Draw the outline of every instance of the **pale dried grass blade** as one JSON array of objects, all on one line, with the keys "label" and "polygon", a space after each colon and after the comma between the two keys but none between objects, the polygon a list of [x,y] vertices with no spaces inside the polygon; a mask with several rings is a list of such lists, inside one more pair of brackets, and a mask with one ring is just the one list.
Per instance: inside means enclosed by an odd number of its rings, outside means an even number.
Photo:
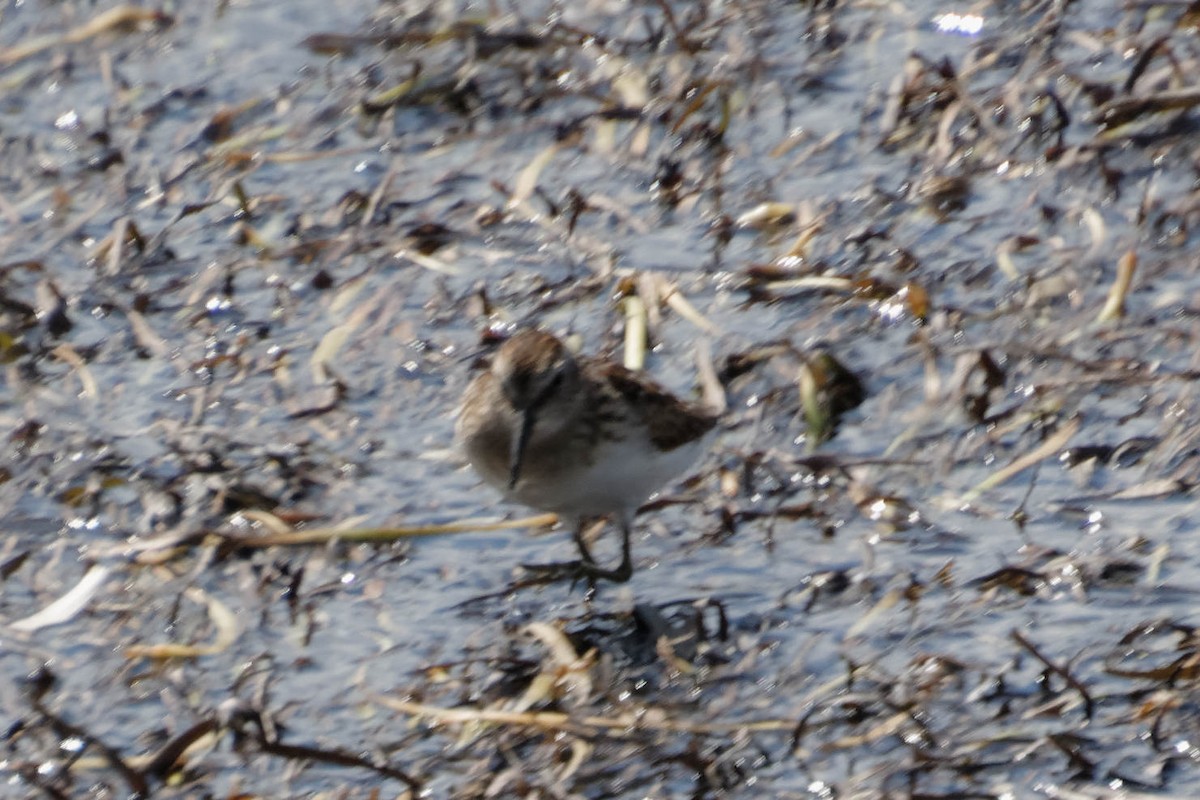
[{"label": "pale dried grass blade", "polygon": [[640,158],[644,158],[650,147],[652,133],[652,129],[650,125],[644,124],[639,124],[635,127],[633,135],[630,138],[628,150],[630,155]]},{"label": "pale dried grass blade", "polygon": [[552,665],[563,667],[568,667],[577,663],[581,659],[570,640],[559,627],[543,622],[532,622],[525,626],[525,632],[539,641],[550,653]]},{"label": "pale dried grass blade", "polygon": [[574,722],[568,714],[561,712],[517,712],[493,709],[461,708],[445,708],[402,700],[385,696],[378,696],[374,699],[381,705],[395,711],[413,716],[431,719],[444,724],[455,724],[476,725],[480,723],[503,724],[574,733],[578,735],[592,735],[596,732],[588,726]]},{"label": "pale dried grass blade", "polygon": [[1112,495],[1110,499],[1123,501],[1130,500],[1156,499],[1178,495],[1188,490],[1177,478],[1167,477],[1165,478],[1153,478],[1122,489]]},{"label": "pale dried grass blade", "polygon": [[[381,304],[384,294],[379,293],[370,296],[352,311],[344,322],[329,330],[315,349],[310,359],[310,365],[314,379],[319,384],[325,382],[329,377],[327,366],[335,361],[338,354],[352,335]],[[348,297],[356,296],[358,289],[348,291]]]},{"label": "pale dried grass blade", "polygon": [[694,307],[680,291],[673,285],[669,285],[664,292],[666,305],[681,317],[707,333],[715,335],[721,333],[721,328],[710,320]]},{"label": "pale dried grass blade", "polygon": [[211,595],[196,587],[189,587],[184,594],[189,600],[206,606],[211,621],[215,629],[214,639],[208,644],[167,643],[151,645],[131,645],[124,649],[124,656],[129,659],[146,658],[161,660],[177,658],[194,658],[218,654],[225,651],[237,640],[240,631],[236,617],[228,607]]},{"label": "pale dried grass blade", "polygon": [[1107,239],[1107,228],[1102,215],[1093,207],[1088,207],[1082,211],[1082,220],[1091,237],[1092,241],[1084,260],[1089,260],[1099,257]]},{"label": "pale dried grass blade", "polygon": [[416,251],[402,250],[395,253],[394,257],[398,259],[406,259],[417,265],[436,273],[456,277],[464,274],[462,269],[445,261],[425,255]]},{"label": "pale dried grass blade", "polygon": [[366,286],[366,281],[360,277],[348,281],[340,287],[329,306],[331,311],[339,311],[348,307],[358,296]]},{"label": "pale dried grass blade", "polygon": [[133,26],[148,22],[158,24],[166,23],[170,18],[163,12],[131,4],[127,4],[104,11],[92,19],[61,34],[52,34],[31,39],[21,44],[0,52],[0,65],[6,66],[61,44],[77,44],[114,29]]},{"label": "pale dried grass blade", "polygon": [[908,712],[899,712],[889,717],[885,718],[862,734],[842,737],[831,742],[824,746],[835,750],[855,748],[889,737],[901,730],[907,724],[913,720]]},{"label": "pale dried grass blade", "polygon": [[590,743],[582,739],[575,738],[570,741],[570,758],[556,777],[558,790],[564,797],[567,793],[566,788],[567,783],[592,756],[594,748]]},{"label": "pale dried grass blade", "polygon": [[1010,280],[1016,281],[1020,279],[1021,275],[1020,271],[1016,265],[1012,255],[1016,247],[1016,239],[1010,238],[1002,242],[997,249],[995,257],[996,263],[1001,272]]},{"label": "pale dried grass blade", "polygon": [[657,337],[657,331],[661,329],[662,319],[661,307],[665,300],[665,296],[672,292],[672,285],[665,277],[655,271],[643,271],[637,273],[635,282],[637,295],[641,298],[645,309],[648,330]]},{"label": "pale dried grass blade", "polygon": [[52,349],[51,353],[57,358],[72,367],[75,371],[80,381],[82,395],[90,400],[96,400],[99,395],[99,389],[95,379],[82,356],[69,344],[61,343]]},{"label": "pale dried grass blade", "polygon": [[1138,260],[1135,250],[1130,249],[1118,260],[1116,277],[1109,291],[1106,303],[1097,318],[1098,322],[1106,322],[1119,319],[1125,315],[1125,300],[1131,287]]},{"label": "pale dried grass blade", "polygon": [[[194,543],[205,539],[205,534],[174,530],[153,537],[131,541],[124,541],[106,546],[97,546],[91,553],[96,557],[102,559],[118,559],[131,560],[135,563],[149,566],[162,564],[191,551]],[[214,536],[211,541],[218,544],[220,539]]]},{"label": "pale dried grass blade", "polygon": [[1163,544],[1153,550],[1148,560],[1145,576],[1145,582],[1149,585],[1154,586],[1158,584],[1161,576],[1162,566],[1170,552],[1170,548],[1168,544]]},{"label": "pale dried grass blade", "polygon": [[1006,482],[1022,471],[1058,453],[1080,429],[1082,421],[1080,417],[1074,417],[1034,450],[1015,460],[972,488],[959,499],[958,505],[967,505],[985,492]]},{"label": "pale dried grass blade", "polygon": [[523,170],[518,177],[511,196],[507,204],[509,211],[517,208],[530,198],[535,190],[541,173],[563,146],[562,142],[556,142],[537,154]]},{"label": "pale dried grass blade", "polygon": [[558,520],[555,514],[542,514],[520,519],[496,522],[475,521],[407,527],[359,528],[323,527],[235,538],[240,547],[265,547],[281,545],[299,545],[320,544],[332,541],[361,542],[385,542],[408,538],[543,527],[547,527]]},{"label": "pale dried grass blade", "polygon": [[620,100],[622,104],[628,107],[640,109],[645,107],[651,100],[650,80],[646,72],[630,61],[625,59],[620,59],[617,73],[611,81],[611,87]]},{"label": "pale dried grass blade", "polygon": [[740,215],[735,222],[736,227],[758,230],[767,230],[781,228],[794,222],[797,217],[797,208],[795,204],[772,201],[764,202]]},{"label": "pale dried grass blade", "polygon": [[814,220],[804,225],[786,252],[778,259],[776,263],[810,258],[811,244],[824,229],[824,217]]},{"label": "pale dried grass blade", "polygon": [[646,352],[647,328],[646,309],[645,304],[638,295],[629,295],[622,300],[625,315],[624,348],[623,364],[626,368],[635,371],[640,371],[644,368]]},{"label": "pale dried grass blade", "polygon": [[525,631],[540,642],[549,653],[549,657],[537,676],[522,695],[509,710],[525,711],[534,706],[549,701],[561,701],[564,695],[576,703],[585,703],[593,696],[591,669],[595,662],[591,654],[580,657],[569,639],[561,629],[548,623],[534,622],[526,626]]},{"label": "pale dried grass blade", "polygon": [[292,533],[294,529],[275,514],[264,510],[251,509],[240,512],[241,516],[248,521],[262,525],[271,533],[282,534]]},{"label": "pale dried grass blade", "polygon": [[795,719],[767,719],[740,721],[719,721],[695,722],[674,720],[663,714],[644,709],[644,713],[628,713],[615,717],[585,716],[577,718],[562,712],[513,712],[494,709],[460,708],[445,708],[383,696],[374,696],[376,702],[397,712],[430,719],[442,723],[475,724],[483,722],[586,735],[602,734],[616,738],[631,738],[639,731],[658,731],[700,734],[724,734],[744,732],[791,731],[796,727]]},{"label": "pale dried grass blade", "polygon": [[356,328],[357,324],[352,322],[348,322],[334,327],[327,332],[314,350],[310,359],[310,364],[314,381],[318,384],[324,383],[329,377],[326,365],[332,362]]},{"label": "pale dried grass blade", "polygon": [[375,216],[383,197],[390,187],[396,174],[395,166],[391,165],[371,195],[360,219],[359,226],[361,230],[367,230]]},{"label": "pale dried grass blade", "polygon": [[617,121],[613,120],[602,120],[592,126],[591,131],[592,135],[591,146],[597,153],[610,154],[616,150]]},{"label": "pale dried grass blade", "polygon": [[880,616],[897,605],[904,596],[904,590],[898,587],[892,589],[884,594],[877,603],[846,631],[845,636],[846,640],[852,639],[873,625]]},{"label": "pale dried grass blade", "polygon": [[261,144],[284,138],[289,132],[288,125],[278,125],[276,126],[263,126],[249,129],[239,135],[214,145],[210,152],[210,156],[214,159],[244,151],[251,151]]},{"label": "pale dried grass blade", "polygon": [[263,162],[280,164],[305,163],[320,160],[343,158],[362,154],[373,149],[368,147],[357,146],[326,150],[298,151],[279,151],[263,154],[261,157]]},{"label": "pale dried grass blade", "polygon": [[702,339],[696,343],[695,355],[698,375],[701,387],[701,396],[706,407],[718,413],[724,413],[728,408],[728,400],[726,392],[717,375],[712,359],[711,346],[708,340]]},{"label": "pale dried grass blade", "polygon": [[798,278],[767,282],[763,287],[770,291],[815,290],[829,290],[845,292],[852,292],[855,287],[854,281],[844,277],[824,275],[817,275]]},{"label": "pale dried grass blade", "polygon": [[112,572],[112,568],[100,565],[93,565],[72,589],[37,613],[12,623],[8,626],[14,630],[28,633],[47,627],[65,623],[73,618],[86,607]]},{"label": "pale dried grass blade", "polygon": [[115,275],[119,274],[124,255],[124,248],[129,232],[130,221],[128,217],[120,217],[115,223],[111,238],[111,247],[108,252],[106,260],[106,274]]},{"label": "pale dried grass blade", "polygon": [[143,315],[139,312],[131,309],[126,315],[137,343],[156,356],[165,359],[170,357],[171,349],[165,340],[155,332]]}]

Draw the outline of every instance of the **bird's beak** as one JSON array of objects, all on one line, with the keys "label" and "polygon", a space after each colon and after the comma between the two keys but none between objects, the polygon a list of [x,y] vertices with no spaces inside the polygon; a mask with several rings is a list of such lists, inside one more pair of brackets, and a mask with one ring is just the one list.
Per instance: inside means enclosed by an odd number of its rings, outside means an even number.
[{"label": "bird's beak", "polygon": [[523,412],[521,428],[517,437],[513,442],[512,450],[510,456],[510,470],[509,491],[514,488],[519,479],[525,450],[532,432],[536,417],[535,407],[530,407]]}]

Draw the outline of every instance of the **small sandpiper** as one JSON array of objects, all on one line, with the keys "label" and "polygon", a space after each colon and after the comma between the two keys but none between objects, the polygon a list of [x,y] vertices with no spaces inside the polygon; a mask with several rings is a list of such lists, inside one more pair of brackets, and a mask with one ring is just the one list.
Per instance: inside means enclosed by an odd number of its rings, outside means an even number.
[{"label": "small sandpiper", "polygon": [[[589,578],[625,582],[633,575],[629,538],[636,509],[666,482],[694,464],[718,422],[718,413],[678,398],[644,376],[600,358],[574,356],[558,338],[542,330],[528,329],[516,333],[498,349],[488,370],[478,375],[466,390],[456,427],[456,439],[473,467],[486,483],[502,491],[506,498],[534,508],[558,514],[572,528],[582,561],[558,566]],[[622,530],[622,561],[615,570],[603,569],[593,560],[583,536],[587,518],[614,515]]]}]

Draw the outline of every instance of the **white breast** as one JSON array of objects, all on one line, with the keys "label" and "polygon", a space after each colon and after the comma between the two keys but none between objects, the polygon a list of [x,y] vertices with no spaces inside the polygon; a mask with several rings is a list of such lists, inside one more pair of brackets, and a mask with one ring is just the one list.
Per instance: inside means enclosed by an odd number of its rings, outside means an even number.
[{"label": "white breast", "polygon": [[568,516],[585,516],[632,512],[656,491],[673,478],[680,475],[695,462],[703,450],[706,439],[702,438],[667,452],[658,451],[645,439],[627,439],[601,442],[595,458],[574,468],[562,470],[551,480],[519,481],[514,490],[507,492],[510,498],[523,504]]}]

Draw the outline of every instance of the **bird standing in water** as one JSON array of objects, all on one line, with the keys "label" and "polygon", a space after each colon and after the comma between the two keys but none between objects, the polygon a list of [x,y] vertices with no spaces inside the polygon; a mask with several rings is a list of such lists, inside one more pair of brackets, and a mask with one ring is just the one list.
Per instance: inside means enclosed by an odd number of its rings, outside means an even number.
[{"label": "bird standing in water", "polygon": [[[489,369],[477,376],[466,389],[456,428],[456,438],[471,465],[485,482],[501,491],[506,498],[540,510],[554,512],[572,526],[581,561],[567,566],[588,577],[624,582],[633,575],[630,540],[633,518],[639,506],[665,483],[695,463],[719,420],[716,412],[680,399],[648,378],[604,359],[574,356],[558,338],[542,330],[528,329],[516,333],[497,350]],[[622,561],[616,569],[602,569],[591,556],[583,535],[587,518],[613,514],[622,531]]]}]

